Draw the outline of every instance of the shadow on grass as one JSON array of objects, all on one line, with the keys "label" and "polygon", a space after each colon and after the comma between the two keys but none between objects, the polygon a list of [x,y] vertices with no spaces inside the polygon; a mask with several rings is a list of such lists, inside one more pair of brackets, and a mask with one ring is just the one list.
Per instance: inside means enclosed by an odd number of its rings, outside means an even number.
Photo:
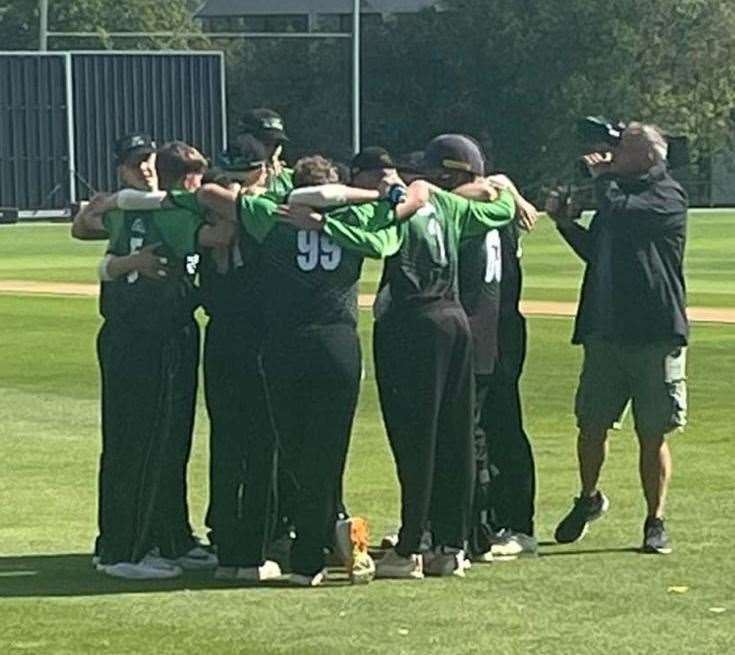
[{"label": "shadow on grass", "polygon": [[[641,549],[634,547],[617,547],[613,548],[587,549],[558,550],[550,552],[540,552],[539,557],[574,556],[598,555],[628,553],[641,554]],[[543,543],[538,545],[547,547],[552,546],[561,546],[560,544],[552,543]]]},{"label": "shadow on grass", "polygon": [[[115,579],[98,572],[92,567],[90,554],[71,553],[67,554],[35,555],[0,557],[0,598],[43,597],[62,597],[171,592],[187,590],[228,590],[240,588],[251,590],[282,588],[294,589],[285,579],[254,585],[248,585],[241,582],[230,582],[214,580],[212,571],[188,572],[176,579],[143,581]],[[346,575],[338,572],[329,582],[330,587],[350,584]]]}]

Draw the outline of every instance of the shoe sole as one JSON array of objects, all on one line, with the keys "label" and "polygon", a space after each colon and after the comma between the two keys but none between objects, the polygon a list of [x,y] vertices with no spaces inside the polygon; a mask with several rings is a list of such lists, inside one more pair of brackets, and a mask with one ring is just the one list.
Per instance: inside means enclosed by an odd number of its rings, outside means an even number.
[{"label": "shoe sole", "polygon": [[192,560],[189,559],[185,561],[181,559],[171,560],[171,562],[175,565],[187,571],[196,571],[213,570],[217,568],[218,564],[217,560],[202,561]]},{"label": "shoe sole", "polygon": [[601,509],[596,514],[592,516],[586,521],[582,530],[579,536],[572,540],[561,540],[557,537],[557,533],[554,534],[555,541],[560,544],[571,544],[576,543],[582,540],[589,530],[589,524],[601,518],[608,510],[610,505],[609,500],[606,496],[603,496],[603,503]]},{"label": "shoe sole", "polygon": [[656,548],[648,546],[642,546],[641,549],[641,553],[645,554],[660,555],[668,555],[673,552],[673,548],[669,547],[660,548]]},{"label": "shoe sole", "polygon": [[516,554],[510,555],[494,554],[493,557],[494,561],[501,562],[515,561],[521,559],[534,559],[538,557],[538,552],[523,552]]},{"label": "shoe sole", "polygon": [[383,572],[378,568],[375,574],[376,579],[408,580],[422,580],[426,577],[423,573],[417,572],[411,572],[409,575],[401,572]]}]

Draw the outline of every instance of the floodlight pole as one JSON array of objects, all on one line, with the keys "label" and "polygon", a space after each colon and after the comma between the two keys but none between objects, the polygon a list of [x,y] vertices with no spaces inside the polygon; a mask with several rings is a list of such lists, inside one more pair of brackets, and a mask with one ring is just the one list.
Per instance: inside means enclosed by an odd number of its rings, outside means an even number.
[{"label": "floodlight pole", "polygon": [[352,116],[353,124],[353,153],[356,154],[361,150],[361,118],[360,114],[361,108],[361,86],[360,53],[361,49],[360,0],[354,0],[352,40],[353,48],[353,90],[352,94],[353,108]]},{"label": "floodlight pole", "polygon": [[48,0],[40,0],[39,5],[39,16],[40,20],[39,27],[39,50],[43,52],[47,51],[48,35]]}]

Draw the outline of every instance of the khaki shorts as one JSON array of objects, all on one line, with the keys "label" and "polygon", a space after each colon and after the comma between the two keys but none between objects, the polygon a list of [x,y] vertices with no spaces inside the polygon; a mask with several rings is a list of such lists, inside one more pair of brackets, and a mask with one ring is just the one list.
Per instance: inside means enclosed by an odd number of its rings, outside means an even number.
[{"label": "khaki shorts", "polygon": [[575,410],[578,426],[583,433],[598,434],[607,430],[619,419],[627,403],[631,399],[636,432],[642,438],[659,437],[685,425],[687,420],[686,357],[686,348],[662,342],[640,346],[621,345],[597,338],[589,338],[584,345],[584,360],[575,402]]}]

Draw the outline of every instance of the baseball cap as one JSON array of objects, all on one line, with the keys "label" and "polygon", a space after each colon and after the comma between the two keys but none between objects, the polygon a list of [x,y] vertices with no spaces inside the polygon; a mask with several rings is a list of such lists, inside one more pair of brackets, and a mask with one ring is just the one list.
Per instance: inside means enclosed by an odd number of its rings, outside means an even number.
[{"label": "baseball cap", "polygon": [[156,151],[157,147],[156,144],[149,135],[142,133],[134,133],[123,136],[114,142],[113,151],[116,161],[121,164],[133,154],[150,154]]},{"label": "baseball cap", "polygon": [[350,165],[350,170],[353,177],[361,172],[390,168],[396,168],[396,165],[388,151],[382,147],[372,146],[364,149],[353,158]]},{"label": "baseball cap", "polygon": [[441,169],[466,172],[480,176],[484,175],[485,168],[483,151],[477,141],[468,136],[460,134],[441,134],[430,141],[423,153],[422,168],[429,170]]},{"label": "baseball cap", "polygon": [[239,141],[238,145],[233,145],[219,155],[217,162],[218,167],[223,170],[232,172],[253,170],[266,163],[267,155],[265,148],[259,140],[251,136],[247,135]]},{"label": "baseball cap", "polygon": [[273,110],[265,108],[258,108],[247,111],[244,115],[241,122],[241,128],[243,132],[253,135],[262,141],[268,143],[289,141],[288,137],[285,132],[285,126],[282,116]]}]

